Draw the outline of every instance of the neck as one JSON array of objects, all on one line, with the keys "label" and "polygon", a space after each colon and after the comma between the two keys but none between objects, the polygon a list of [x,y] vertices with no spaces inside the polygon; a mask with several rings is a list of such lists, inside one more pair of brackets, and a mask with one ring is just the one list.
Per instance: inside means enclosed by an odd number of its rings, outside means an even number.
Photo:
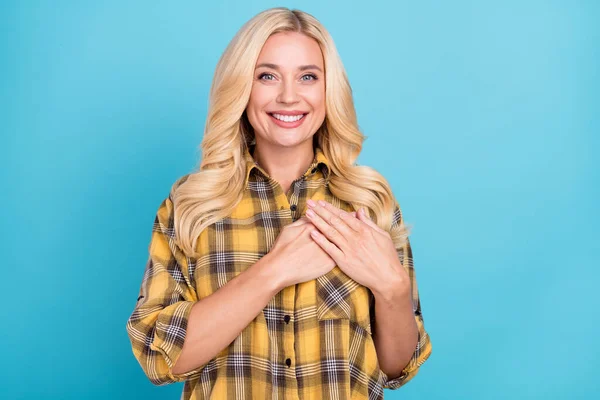
[{"label": "neck", "polygon": [[268,174],[272,178],[278,182],[283,186],[286,186],[293,181],[301,176],[309,167],[314,159],[314,150],[312,144],[312,140],[307,140],[306,142],[294,147],[274,147],[264,143],[257,141],[254,149],[253,158]]}]

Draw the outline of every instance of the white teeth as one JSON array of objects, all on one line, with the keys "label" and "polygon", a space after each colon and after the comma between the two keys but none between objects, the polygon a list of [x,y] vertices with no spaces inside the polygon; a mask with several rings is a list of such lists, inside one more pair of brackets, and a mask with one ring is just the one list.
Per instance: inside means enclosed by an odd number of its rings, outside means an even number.
[{"label": "white teeth", "polygon": [[304,114],[299,115],[295,116],[290,116],[278,114],[271,114],[277,119],[286,122],[294,122],[299,120],[304,117]]}]

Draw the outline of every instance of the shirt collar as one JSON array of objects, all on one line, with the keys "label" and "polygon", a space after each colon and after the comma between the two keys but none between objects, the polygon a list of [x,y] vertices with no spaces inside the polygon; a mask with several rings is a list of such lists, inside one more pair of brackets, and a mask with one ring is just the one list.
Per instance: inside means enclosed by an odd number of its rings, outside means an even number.
[{"label": "shirt collar", "polygon": [[[313,161],[310,166],[305,172],[303,176],[309,176],[315,173],[317,167],[321,169],[324,177],[327,181],[330,171],[330,163],[324,154],[321,148],[317,147],[315,149],[315,155]],[[247,187],[250,175],[254,169],[255,169],[261,172],[266,176],[268,175],[255,161],[251,154],[255,144],[251,144],[246,150],[244,155],[246,164],[246,168],[245,187]]]}]

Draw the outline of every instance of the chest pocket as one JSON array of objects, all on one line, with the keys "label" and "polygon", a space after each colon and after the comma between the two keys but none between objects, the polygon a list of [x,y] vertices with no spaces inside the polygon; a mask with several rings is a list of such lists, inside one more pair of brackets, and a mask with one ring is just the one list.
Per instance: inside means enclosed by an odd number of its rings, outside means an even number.
[{"label": "chest pocket", "polygon": [[317,312],[317,317],[320,320],[339,319],[347,319],[358,324],[371,334],[371,324],[370,311],[373,300],[371,291],[350,278],[337,266],[326,274],[317,278],[316,286]]}]

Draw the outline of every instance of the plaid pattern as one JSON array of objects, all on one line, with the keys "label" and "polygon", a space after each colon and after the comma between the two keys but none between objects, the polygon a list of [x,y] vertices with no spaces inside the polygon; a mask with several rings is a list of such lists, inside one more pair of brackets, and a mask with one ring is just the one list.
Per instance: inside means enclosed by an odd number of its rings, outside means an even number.
[{"label": "plaid pattern", "polygon": [[[414,377],[431,352],[429,336],[424,328],[409,241],[397,255],[410,274],[415,317],[419,330],[419,341],[412,358],[400,377],[390,380],[379,368],[371,328],[374,316],[374,297],[370,290],[352,280],[337,267],[317,279],[287,287],[278,293],[232,343],[209,362],[185,374],[174,375],[171,370],[180,355],[185,337],[189,313],[193,304],[210,295],[253,264],[268,252],[283,227],[299,218],[306,212],[306,199],[323,199],[347,211],[353,211],[351,205],[332,196],[328,188],[329,164],[321,150],[317,148],[313,163],[301,177],[293,182],[287,195],[246,152],[247,173],[244,197],[232,214],[206,228],[199,237],[198,246],[201,255],[198,259],[187,258],[174,242],[173,204],[170,198],[165,199],[158,209],[149,246],[149,256],[135,309],[129,318],[126,327],[135,357],[152,383],[158,386],[185,380],[182,399],[383,399],[383,388],[397,389]],[[394,214],[394,226],[399,227],[403,219],[398,204]]]}]

